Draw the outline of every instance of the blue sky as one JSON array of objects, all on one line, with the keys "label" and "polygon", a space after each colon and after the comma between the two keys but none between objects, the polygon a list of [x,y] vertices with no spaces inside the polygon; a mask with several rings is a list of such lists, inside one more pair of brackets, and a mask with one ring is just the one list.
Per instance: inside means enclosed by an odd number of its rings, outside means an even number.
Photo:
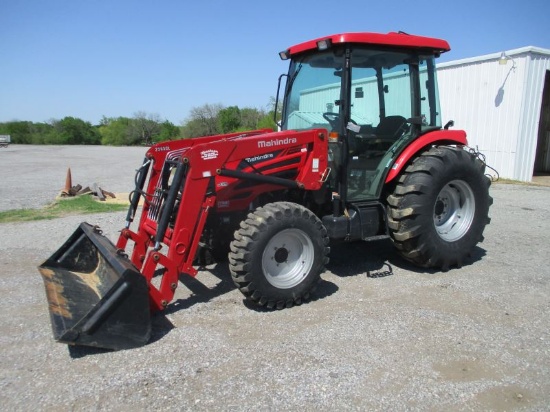
[{"label": "blue sky", "polygon": [[266,108],[271,96],[275,95],[278,75],[287,71],[287,64],[279,59],[278,52],[294,44],[329,34],[361,31],[380,32],[399,31],[446,39],[453,49],[439,60],[449,61],[528,46],[550,49],[550,0],[409,1],[317,0],[244,1],[204,0],[197,2],[181,0],[0,0],[0,121],[25,120],[40,122],[72,116],[97,124],[102,117],[132,116],[139,111],[155,114],[178,125],[188,117],[190,109],[208,103],[230,106]]}]

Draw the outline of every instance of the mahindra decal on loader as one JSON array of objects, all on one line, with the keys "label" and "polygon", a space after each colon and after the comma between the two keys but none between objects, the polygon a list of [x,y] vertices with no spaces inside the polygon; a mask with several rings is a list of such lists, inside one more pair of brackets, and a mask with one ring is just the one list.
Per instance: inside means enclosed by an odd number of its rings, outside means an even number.
[{"label": "mahindra decal on loader", "polygon": [[280,131],[260,130],[159,143],[148,150],[138,170],[125,225],[115,245],[98,228],[83,222],[72,236],[39,269],[43,276],[55,340],[66,343],[116,349],[127,349],[147,344],[151,333],[150,313],[163,310],[172,301],[180,276],[197,276],[197,265],[228,259],[232,280],[247,299],[267,308],[285,308],[307,301],[328,261],[330,240],[346,241],[391,239],[400,255],[419,266],[444,269],[460,267],[483,236],[491,201],[484,163],[467,147],[466,132],[442,127],[434,59],[451,48],[444,40],[398,33],[345,33],[301,43],[280,53],[281,58],[290,62],[283,92]]}]

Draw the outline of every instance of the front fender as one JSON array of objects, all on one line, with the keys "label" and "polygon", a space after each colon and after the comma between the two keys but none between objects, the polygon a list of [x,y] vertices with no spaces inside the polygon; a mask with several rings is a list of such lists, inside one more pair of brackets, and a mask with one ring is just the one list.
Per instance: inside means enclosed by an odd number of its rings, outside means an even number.
[{"label": "front fender", "polygon": [[409,144],[399,155],[393,164],[386,178],[385,183],[389,183],[399,175],[401,171],[409,162],[409,161],[425,148],[434,145],[468,145],[466,132],[462,130],[437,130],[435,131],[429,132],[421,136]]}]

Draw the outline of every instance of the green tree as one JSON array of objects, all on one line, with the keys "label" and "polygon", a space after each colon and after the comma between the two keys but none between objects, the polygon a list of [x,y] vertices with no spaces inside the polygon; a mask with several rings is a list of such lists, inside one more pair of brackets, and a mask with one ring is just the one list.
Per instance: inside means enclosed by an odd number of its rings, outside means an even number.
[{"label": "green tree", "polygon": [[32,143],[32,136],[31,129],[32,123],[27,121],[13,121],[0,124],[0,134],[7,134],[11,136],[11,142],[18,144],[27,144]]},{"label": "green tree", "polygon": [[157,139],[161,132],[161,120],[159,114],[149,114],[140,110],[139,112],[134,113],[134,117],[130,125],[130,139],[133,143],[131,144],[143,144],[148,145],[157,140]]},{"label": "green tree", "polygon": [[30,129],[31,131],[31,142],[29,143],[36,144],[45,144],[45,138],[50,132],[52,128],[52,125],[47,123],[31,123]]},{"label": "green tree", "polygon": [[161,125],[161,129],[160,133],[158,137],[158,142],[166,141],[171,140],[178,140],[181,136],[181,129],[166,119]]},{"label": "green tree", "polygon": [[218,120],[221,133],[229,133],[237,131],[241,126],[241,112],[238,106],[231,106],[226,108],[222,109],[218,112]]},{"label": "green tree", "polygon": [[202,106],[193,108],[189,119],[183,123],[181,134],[183,138],[188,138],[213,135],[216,134],[269,128],[273,130],[278,129],[273,118],[273,112],[267,112],[263,109],[251,108],[245,108],[241,109],[237,106],[231,106],[226,108],[220,105],[211,105],[207,104]]},{"label": "green tree", "polygon": [[131,145],[150,144],[161,141],[172,140],[179,138],[181,133],[179,128],[167,120],[161,121],[160,116],[155,114],[148,114],[144,112],[136,112],[134,118],[121,117],[115,118],[102,117],[99,129],[101,136],[101,143],[107,145]]},{"label": "green tree", "polygon": [[224,108],[221,104],[206,104],[199,107],[193,107],[190,111],[190,115],[187,121],[182,125],[182,138],[188,138],[215,135],[221,133],[221,131],[218,119],[218,112]]},{"label": "green tree", "polygon": [[258,121],[257,129],[271,129],[274,131],[278,130],[277,129],[277,124],[275,123],[274,116],[273,112],[270,112],[266,114]]},{"label": "green tree", "polygon": [[82,119],[71,117],[66,117],[61,120],[54,120],[52,123],[52,128],[45,137],[44,142],[50,144],[88,145],[93,145],[100,144],[101,136],[97,128],[93,127],[90,122],[83,121]]},{"label": "green tree", "polygon": [[131,119],[126,117],[110,118],[103,117],[99,128],[99,132],[101,136],[101,144],[106,145],[121,146],[130,145],[129,126],[130,128]]},{"label": "green tree", "polygon": [[242,108],[240,114],[241,112],[241,130],[252,130],[257,129],[260,121],[265,114],[263,111],[255,108]]},{"label": "green tree", "polygon": [[45,123],[35,123],[28,121],[9,121],[11,122],[0,123],[0,134],[7,134],[11,136],[11,142],[17,144],[45,144],[45,136],[49,134],[52,129],[52,125]]},{"label": "green tree", "polygon": [[190,119],[182,124],[181,130],[181,134],[183,138],[192,138],[196,137],[205,136],[206,134],[203,123],[197,119]]}]

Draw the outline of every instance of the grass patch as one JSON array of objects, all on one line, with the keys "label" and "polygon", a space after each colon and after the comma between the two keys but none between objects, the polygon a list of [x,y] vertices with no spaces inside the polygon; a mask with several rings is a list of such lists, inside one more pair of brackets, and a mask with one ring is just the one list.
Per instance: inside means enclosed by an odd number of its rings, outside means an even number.
[{"label": "grass patch", "polygon": [[102,213],[114,212],[127,210],[128,206],[125,204],[104,202],[96,201],[92,196],[86,195],[71,198],[61,199],[57,200],[53,203],[41,209],[25,209],[11,210],[0,212],[0,223],[20,222],[37,220],[52,219],[65,216],[79,214]]}]

